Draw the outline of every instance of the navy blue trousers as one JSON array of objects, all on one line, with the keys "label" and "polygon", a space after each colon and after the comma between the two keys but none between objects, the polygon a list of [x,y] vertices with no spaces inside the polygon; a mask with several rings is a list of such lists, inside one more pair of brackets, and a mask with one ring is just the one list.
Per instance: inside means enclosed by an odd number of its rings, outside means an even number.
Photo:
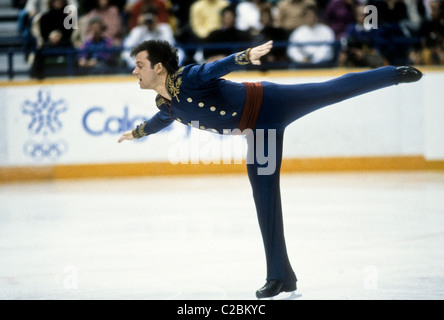
[{"label": "navy blue trousers", "polygon": [[[314,111],[329,105],[366,93],[399,83],[395,67],[383,67],[378,69],[355,73],[350,73],[335,79],[319,83],[286,85],[264,82],[264,97],[256,126],[253,132],[252,137],[248,138],[247,169],[248,175],[252,188],[259,224],[265,249],[267,273],[266,280],[281,280],[286,288],[293,288],[297,280],[288,257],[285,240],[280,187],[280,173],[283,150],[283,141],[285,128],[294,121]],[[274,164],[270,173],[270,159],[264,164],[264,157],[275,155]],[[257,151],[260,144],[260,152]],[[275,148],[275,152],[269,148]]]}]

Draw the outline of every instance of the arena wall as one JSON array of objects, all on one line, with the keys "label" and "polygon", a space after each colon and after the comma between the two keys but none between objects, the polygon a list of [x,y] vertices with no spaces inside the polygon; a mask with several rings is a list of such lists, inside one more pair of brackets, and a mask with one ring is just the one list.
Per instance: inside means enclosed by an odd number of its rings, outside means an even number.
[{"label": "arena wall", "polygon": [[[136,79],[127,76],[50,79],[42,81],[17,81],[0,83],[0,177],[2,182],[21,180],[161,175],[238,173],[245,171],[245,139],[240,136],[226,137],[190,128],[176,122],[163,132],[132,142],[116,143],[121,132],[132,129],[157,111],[154,92],[140,90]],[[417,83],[390,87],[345,101],[310,114],[289,126],[286,131],[283,172],[366,170],[444,170],[444,69],[426,68],[423,80]],[[242,72],[230,74],[226,78],[236,81],[273,81],[281,83],[300,83],[325,81],[348,72],[361,71],[346,69],[331,69],[306,71]]]}]

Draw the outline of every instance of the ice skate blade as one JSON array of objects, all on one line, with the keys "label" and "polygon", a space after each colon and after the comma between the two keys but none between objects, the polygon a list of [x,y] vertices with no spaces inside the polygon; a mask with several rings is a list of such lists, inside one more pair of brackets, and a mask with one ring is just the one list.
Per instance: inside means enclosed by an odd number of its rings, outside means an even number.
[{"label": "ice skate blade", "polygon": [[292,291],[290,292],[282,292],[277,295],[272,297],[262,298],[257,298],[257,300],[294,300],[301,297],[303,295],[299,294],[296,294],[296,291]]}]

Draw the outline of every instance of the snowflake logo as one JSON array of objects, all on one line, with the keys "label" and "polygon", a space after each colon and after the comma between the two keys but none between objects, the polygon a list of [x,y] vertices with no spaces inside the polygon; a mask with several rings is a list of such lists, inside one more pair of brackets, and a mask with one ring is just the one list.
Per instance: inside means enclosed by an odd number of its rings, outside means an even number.
[{"label": "snowflake logo", "polygon": [[31,121],[28,127],[29,131],[37,135],[41,133],[46,136],[48,132],[55,133],[62,128],[62,124],[59,118],[60,114],[67,111],[67,107],[64,99],[60,99],[56,101],[52,100],[50,91],[45,89],[40,89],[37,95],[38,97],[36,102],[28,100],[25,101],[22,106],[22,113],[31,116]]}]

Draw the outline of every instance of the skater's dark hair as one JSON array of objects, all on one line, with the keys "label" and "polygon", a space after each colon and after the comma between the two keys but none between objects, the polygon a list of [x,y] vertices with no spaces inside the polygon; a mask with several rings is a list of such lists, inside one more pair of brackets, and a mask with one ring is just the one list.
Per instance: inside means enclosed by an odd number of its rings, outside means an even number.
[{"label": "skater's dark hair", "polygon": [[172,46],[169,42],[161,40],[149,40],[141,43],[132,49],[131,56],[134,57],[138,54],[143,51],[148,51],[148,59],[151,63],[152,69],[159,61],[164,66],[169,73],[175,73],[178,69],[178,63],[179,59],[178,56],[177,49]]}]

